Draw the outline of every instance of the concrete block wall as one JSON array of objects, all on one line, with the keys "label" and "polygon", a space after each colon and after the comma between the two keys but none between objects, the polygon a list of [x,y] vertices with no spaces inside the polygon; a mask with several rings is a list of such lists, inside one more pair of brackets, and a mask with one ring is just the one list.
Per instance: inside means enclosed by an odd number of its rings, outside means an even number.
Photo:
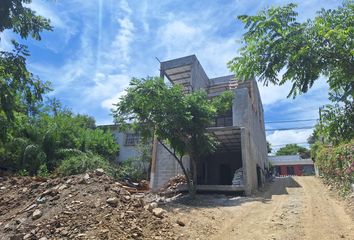
[{"label": "concrete block wall", "polygon": [[[159,143],[157,143],[156,148],[156,154],[154,172],[153,169],[151,173],[150,186],[154,192],[155,191],[161,188],[167,183],[169,179],[177,175],[178,174],[182,174],[183,176],[183,172],[178,163],[172,155]],[[183,160],[184,165],[188,170],[190,165],[188,156],[184,156]]]},{"label": "concrete block wall", "polygon": [[207,89],[210,83],[209,79],[204,70],[202,66],[196,57],[194,55],[195,59],[193,63],[191,77],[192,82],[192,86],[193,90]]},{"label": "concrete block wall", "polygon": [[[264,171],[264,168],[267,164],[267,149],[264,128],[264,121],[262,104],[260,98],[256,82],[254,81],[250,84],[250,88],[246,87],[235,89],[235,98],[233,102],[233,125],[243,127],[241,135],[241,139],[242,157],[245,174],[246,185],[246,194],[250,194],[252,190],[257,189],[258,185],[257,174],[257,163]],[[264,182],[264,177],[262,174],[262,178]]]}]

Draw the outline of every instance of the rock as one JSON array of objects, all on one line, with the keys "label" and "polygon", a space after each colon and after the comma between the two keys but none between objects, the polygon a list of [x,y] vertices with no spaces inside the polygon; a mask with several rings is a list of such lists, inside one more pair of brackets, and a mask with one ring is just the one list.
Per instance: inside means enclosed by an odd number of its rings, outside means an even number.
[{"label": "rock", "polygon": [[45,191],[41,194],[41,197],[47,196],[48,195],[53,197],[57,195],[58,194],[58,190],[56,189],[49,189]]},{"label": "rock", "polygon": [[64,230],[59,233],[63,236],[66,236],[70,233],[66,230]]},{"label": "rock", "polygon": [[37,209],[33,212],[32,217],[33,220],[39,219],[42,215],[42,212],[38,209]]},{"label": "rock", "polygon": [[105,173],[103,169],[101,168],[99,168],[95,170],[95,174],[98,176],[101,176]]},{"label": "rock", "polygon": [[64,184],[62,185],[57,189],[60,191],[64,190],[65,189],[69,187],[65,184]]},{"label": "rock", "polygon": [[30,239],[32,235],[33,234],[29,233],[25,235],[24,235],[23,239],[25,240],[26,239]]},{"label": "rock", "polygon": [[184,225],[185,227],[185,223],[181,220],[179,219],[176,221],[178,225],[183,227]]},{"label": "rock", "polygon": [[154,208],[152,211],[153,215],[160,218],[161,218],[165,217],[163,216],[166,211],[161,208]]},{"label": "rock", "polygon": [[119,194],[122,195],[131,195],[131,193],[125,189],[123,188],[122,187],[119,191]]},{"label": "rock", "polygon": [[41,238],[38,239],[40,240],[49,240],[45,237],[41,237]]},{"label": "rock", "polygon": [[4,226],[4,230],[6,231],[10,231],[13,230],[13,226],[9,223],[8,223]]},{"label": "rock", "polygon": [[107,204],[108,204],[112,207],[117,207],[118,205],[118,199],[115,197],[111,197],[113,198],[109,198],[106,200]]},{"label": "rock", "polygon": [[45,203],[47,199],[45,198],[47,197],[40,197],[39,198],[38,197],[36,201],[38,204],[42,204]]},{"label": "rock", "polygon": [[158,205],[156,202],[153,202],[149,204],[147,208],[147,210],[151,211],[159,206]]},{"label": "rock", "polygon": [[85,175],[83,177],[84,180],[89,180],[90,178],[89,174],[87,173],[85,173]]},{"label": "rock", "polygon": [[0,187],[0,190],[6,190],[6,188],[7,187],[4,186]]},{"label": "rock", "polygon": [[34,204],[30,205],[27,209],[26,207],[25,211],[29,211],[37,207],[37,204]]}]

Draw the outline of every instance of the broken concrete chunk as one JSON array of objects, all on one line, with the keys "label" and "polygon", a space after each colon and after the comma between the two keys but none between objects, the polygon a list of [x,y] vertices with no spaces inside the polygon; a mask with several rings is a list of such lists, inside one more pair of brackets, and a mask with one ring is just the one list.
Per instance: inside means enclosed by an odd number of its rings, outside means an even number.
[{"label": "broken concrete chunk", "polygon": [[151,203],[147,206],[147,210],[151,211],[159,206],[158,205],[156,202],[153,202]]},{"label": "broken concrete chunk", "polygon": [[105,173],[103,169],[101,168],[99,168],[95,170],[95,174],[98,176],[101,176]]},{"label": "broken concrete chunk", "polygon": [[166,211],[161,208],[154,208],[152,211],[153,215],[157,216],[156,217],[162,218],[165,216],[163,216]]},{"label": "broken concrete chunk", "polygon": [[118,205],[118,199],[115,197],[111,197],[113,198],[109,198],[106,200],[107,204],[108,204],[113,207],[117,207]]},{"label": "broken concrete chunk", "polygon": [[65,184],[64,184],[62,185],[57,189],[60,191],[64,190],[65,189],[69,187]]},{"label": "broken concrete chunk", "polygon": [[42,215],[42,211],[41,211],[38,209],[37,209],[33,212],[32,217],[33,220],[39,219]]},{"label": "broken concrete chunk", "polygon": [[84,180],[86,180],[90,179],[90,177],[88,173],[86,173],[83,177]]}]

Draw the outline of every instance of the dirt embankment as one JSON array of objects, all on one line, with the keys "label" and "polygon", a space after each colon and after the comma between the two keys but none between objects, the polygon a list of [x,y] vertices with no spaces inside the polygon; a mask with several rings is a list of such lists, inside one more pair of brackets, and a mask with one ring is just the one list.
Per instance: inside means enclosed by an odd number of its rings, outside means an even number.
[{"label": "dirt embankment", "polygon": [[0,239],[129,239],[173,239],[174,234],[172,230],[172,226],[164,216],[165,212],[159,208],[148,208],[150,203],[158,196],[145,193],[132,194],[121,184],[112,180],[102,172],[93,172],[91,173],[64,178],[51,179],[47,180],[27,177],[2,179],[0,183]]}]

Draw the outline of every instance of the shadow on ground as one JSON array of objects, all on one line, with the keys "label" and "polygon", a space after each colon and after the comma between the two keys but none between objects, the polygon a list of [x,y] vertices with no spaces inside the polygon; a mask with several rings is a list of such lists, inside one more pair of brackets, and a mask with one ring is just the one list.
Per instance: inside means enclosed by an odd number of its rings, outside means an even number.
[{"label": "shadow on ground", "polygon": [[196,199],[192,199],[187,195],[182,195],[167,203],[168,207],[177,207],[184,206],[188,208],[182,208],[186,211],[190,211],[194,208],[204,208],[227,207],[232,207],[241,205],[248,202],[252,202],[256,201],[261,202],[266,204],[272,200],[273,195],[289,195],[287,188],[301,188],[302,186],[292,177],[283,177],[281,178],[275,178],[273,182],[267,183],[265,187],[261,189],[255,194],[251,196],[232,195],[218,194],[197,194]]}]

